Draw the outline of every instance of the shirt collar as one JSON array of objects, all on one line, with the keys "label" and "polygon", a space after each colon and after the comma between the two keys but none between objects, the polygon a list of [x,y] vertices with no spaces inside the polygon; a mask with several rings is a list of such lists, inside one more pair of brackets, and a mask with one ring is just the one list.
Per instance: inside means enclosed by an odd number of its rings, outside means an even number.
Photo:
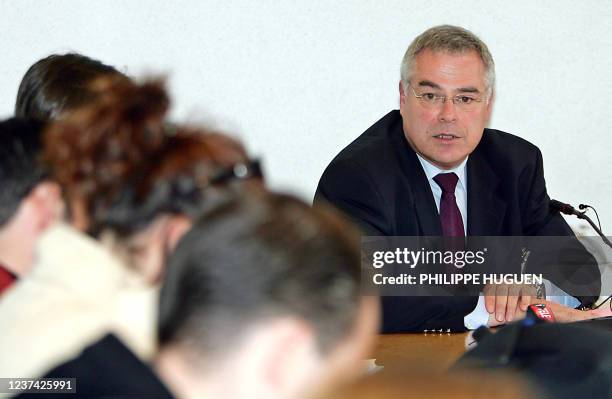
[{"label": "shirt collar", "polygon": [[464,188],[467,187],[466,174],[466,166],[469,156],[464,159],[464,161],[454,168],[450,169],[441,169],[431,163],[425,159],[418,153],[416,153],[420,163],[428,179],[428,180],[432,180],[437,175],[441,173],[455,173],[458,177],[459,181]]}]

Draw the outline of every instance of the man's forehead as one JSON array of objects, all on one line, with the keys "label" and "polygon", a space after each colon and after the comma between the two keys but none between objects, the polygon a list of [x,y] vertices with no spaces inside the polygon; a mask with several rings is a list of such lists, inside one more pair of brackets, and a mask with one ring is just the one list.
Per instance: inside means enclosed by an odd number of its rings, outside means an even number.
[{"label": "man's forehead", "polygon": [[471,89],[461,91],[473,91],[472,88],[476,88],[479,91],[484,89],[485,85],[485,68],[481,58],[476,51],[471,50],[460,52],[433,51],[429,49],[425,49],[417,54],[414,67],[411,82],[417,86],[424,86],[443,89]]}]

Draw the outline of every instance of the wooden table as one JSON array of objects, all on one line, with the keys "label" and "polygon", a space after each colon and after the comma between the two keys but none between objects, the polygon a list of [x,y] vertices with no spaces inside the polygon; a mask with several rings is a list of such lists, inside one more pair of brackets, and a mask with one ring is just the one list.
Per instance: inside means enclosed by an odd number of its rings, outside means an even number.
[{"label": "wooden table", "polygon": [[465,351],[465,344],[468,333],[429,333],[425,334],[421,333],[415,333],[413,334],[390,334],[380,335],[377,347],[375,351],[376,364],[387,368],[399,365],[410,363],[421,362],[426,360],[428,364],[434,364],[442,369],[450,367]]}]

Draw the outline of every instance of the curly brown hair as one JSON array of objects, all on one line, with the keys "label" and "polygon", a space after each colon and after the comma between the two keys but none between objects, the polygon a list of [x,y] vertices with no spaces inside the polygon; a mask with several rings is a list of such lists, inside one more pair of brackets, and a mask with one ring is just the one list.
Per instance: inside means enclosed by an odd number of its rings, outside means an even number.
[{"label": "curly brown hair", "polygon": [[51,168],[54,177],[63,187],[70,203],[76,199],[82,204],[87,219],[87,231],[95,236],[107,228],[122,236],[127,236],[146,226],[157,216],[164,213],[190,215],[199,209],[204,199],[204,189],[210,185],[213,177],[225,169],[247,162],[248,158],[243,146],[237,141],[223,134],[202,128],[193,128],[170,124],[165,121],[170,102],[161,80],[152,80],[139,84],[120,79],[106,78],[95,82],[97,89],[105,92],[96,103],[77,110],[51,126],[46,133],[44,155]]}]

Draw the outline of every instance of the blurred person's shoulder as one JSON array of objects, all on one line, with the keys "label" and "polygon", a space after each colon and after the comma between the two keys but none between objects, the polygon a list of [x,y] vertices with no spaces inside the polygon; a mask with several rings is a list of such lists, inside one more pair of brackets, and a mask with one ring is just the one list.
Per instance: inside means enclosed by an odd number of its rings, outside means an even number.
[{"label": "blurred person's shoulder", "polygon": [[79,355],[72,359],[55,367],[46,373],[45,378],[74,378],[76,383],[76,390],[80,397],[111,397],[118,398],[139,397],[172,398],[173,396],[152,370],[144,363],[118,338],[112,334],[108,334],[84,349]]}]

